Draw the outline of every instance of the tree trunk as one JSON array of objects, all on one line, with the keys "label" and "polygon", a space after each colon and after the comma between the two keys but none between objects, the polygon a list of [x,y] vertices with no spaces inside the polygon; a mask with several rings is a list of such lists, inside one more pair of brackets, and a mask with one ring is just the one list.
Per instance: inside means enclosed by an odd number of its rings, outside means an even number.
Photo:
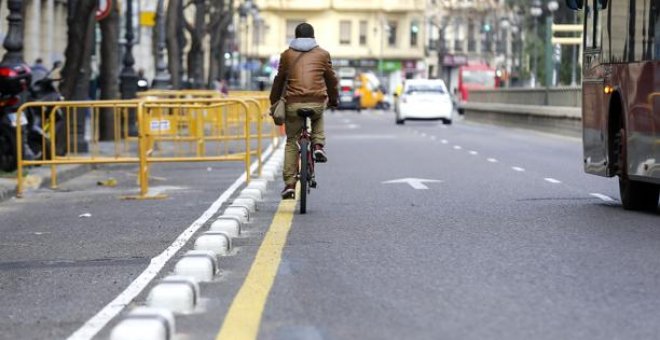
[{"label": "tree trunk", "polygon": [[[96,2],[84,0],[70,0],[67,22],[68,30],[68,39],[65,54],[66,61],[62,73],[62,82],[60,89],[63,96],[68,100],[88,100],[91,71],[91,56],[94,43],[94,34]],[[77,141],[72,147],[79,152],[88,152],[88,146],[84,138],[86,117],[88,109],[76,110],[75,121],[70,124],[76,124],[76,128],[70,127],[71,134],[76,130],[76,134],[71,136],[73,141]]]},{"label": "tree trunk", "polygon": [[188,56],[188,80],[193,88],[200,88],[204,87],[204,52],[203,41],[206,31],[206,0],[195,0],[196,11],[195,14],[195,20],[192,27],[188,27],[191,37],[191,47]]},{"label": "tree trunk", "polygon": [[228,34],[228,27],[232,20],[233,14],[233,8],[234,0],[222,0],[214,6],[217,6],[211,21],[209,29],[211,38],[210,45],[209,73],[208,82],[210,87],[216,79],[224,78],[225,65],[225,60],[224,56],[225,52],[225,46],[224,41]]},{"label": "tree trunk", "polygon": [[[119,98],[119,50],[118,46],[119,30],[119,10],[116,2],[113,2],[110,14],[100,24],[102,37],[101,46],[100,83],[101,94],[100,95],[101,100],[109,100]],[[114,140],[114,129],[115,119],[112,109],[106,109],[101,112],[100,123],[100,140]]]},{"label": "tree trunk", "polygon": [[180,32],[182,28],[181,21],[181,0],[169,0],[166,17],[166,38],[168,57],[168,65],[173,89],[181,89],[181,78],[183,65],[182,54],[183,47],[180,43]]}]

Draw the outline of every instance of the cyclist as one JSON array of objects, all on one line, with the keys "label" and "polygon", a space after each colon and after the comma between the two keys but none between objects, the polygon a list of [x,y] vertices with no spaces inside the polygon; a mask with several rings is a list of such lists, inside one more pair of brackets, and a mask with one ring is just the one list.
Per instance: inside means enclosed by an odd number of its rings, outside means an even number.
[{"label": "cyclist", "polygon": [[319,47],[315,39],[313,27],[307,23],[301,23],[295,29],[295,38],[291,42],[289,48],[281,54],[278,73],[274,80],[270,95],[271,105],[279,100],[283,89],[286,85],[285,99],[286,105],[285,128],[287,137],[283,175],[285,187],[281,193],[283,199],[295,199],[296,176],[298,171],[298,152],[297,139],[302,129],[302,120],[297,114],[297,110],[303,108],[313,109],[315,113],[311,118],[312,142],[315,146],[313,154],[316,162],[321,163],[327,162],[327,156],[324,150],[325,142],[323,115],[326,106],[332,108],[337,107],[338,94],[336,77],[332,65],[330,54],[325,50]]}]

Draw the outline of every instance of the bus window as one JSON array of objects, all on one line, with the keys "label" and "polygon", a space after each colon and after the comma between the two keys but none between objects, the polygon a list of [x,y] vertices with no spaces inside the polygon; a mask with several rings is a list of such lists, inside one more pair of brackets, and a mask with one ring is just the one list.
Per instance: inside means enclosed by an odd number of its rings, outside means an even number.
[{"label": "bus window", "polygon": [[603,30],[603,45],[604,61],[612,63],[620,63],[625,61],[626,57],[627,28],[628,22],[628,16],[629,0],[618,0],[608,4],[612,7],[609,12],[609,18],[606,11],[601,15],[603,26],[607,28]]}]

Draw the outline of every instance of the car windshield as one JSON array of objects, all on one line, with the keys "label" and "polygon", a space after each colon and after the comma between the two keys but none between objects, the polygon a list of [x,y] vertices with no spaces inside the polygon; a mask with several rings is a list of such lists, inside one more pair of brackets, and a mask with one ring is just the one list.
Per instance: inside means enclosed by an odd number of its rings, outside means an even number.
[{"label": "car windshield", "polygon": [[445,92],[444,88],[440,85],[423,84],[420,84],[416,85],[411,85],[407,88],[406,93],[407,94],[420,93],[435,93],[444,94]]},{"label": "car windshield", "polygon": [[479,71],[475,70],[470,71],[466,70],[462,74],[462,79],[464,84],[479,85],[486,87],[495,87],[495,72],[491,70],[483,70]]}]

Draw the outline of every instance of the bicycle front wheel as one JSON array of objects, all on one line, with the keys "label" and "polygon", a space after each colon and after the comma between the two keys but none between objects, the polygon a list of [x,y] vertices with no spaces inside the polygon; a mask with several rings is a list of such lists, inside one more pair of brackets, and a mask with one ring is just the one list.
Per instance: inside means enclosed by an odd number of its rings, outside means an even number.
[{"label": "bicycle front wheel", "polygon": [[299,174],[301,187],[300,188],[300,214],[306,214],[308,188],[309,182],[308,183],[309,175],[309,141],[301,141],[300,145],[301,151],[300,156],[301,160],[300,167],[300,172]]}]

